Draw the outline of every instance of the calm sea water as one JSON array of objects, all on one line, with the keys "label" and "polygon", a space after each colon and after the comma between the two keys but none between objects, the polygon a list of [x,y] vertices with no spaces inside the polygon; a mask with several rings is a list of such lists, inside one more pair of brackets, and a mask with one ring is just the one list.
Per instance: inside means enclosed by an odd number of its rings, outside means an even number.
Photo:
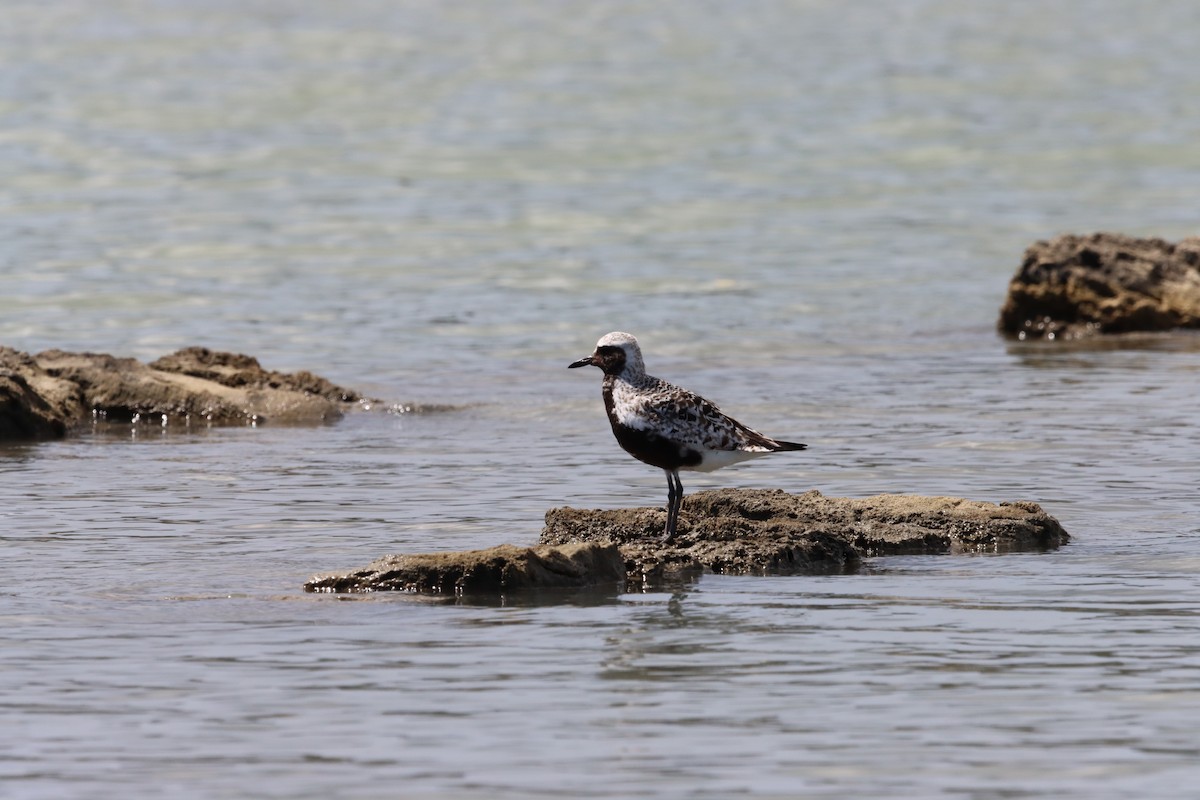
[{"label": "calm sea water", "polygon": [[[364,412],[324,428],[122,429],[0,449],[0,797],[116,797],[695,797],[1190,798],[1200,777],[1199,337],[1184,335],[1069,347],[1003,342],[992,326],[1025,245],[1060,232],[1108,229],[1171,238],[1194,234],[1200,199],[1200,6],[1187,2],[773,2],[680,4],[511,2],[56,2],[8,1],[0,16],[0,343],[33,352],[53,346],[151,358],[192,343],[254,354],[270,369],[309,369],[393,402],[450,405],[438,413]],[[764,432],[808,442],[811,450],[686,480],[686,489],[748,485],[849,496],[901,492],[1040,501],[1076,538],[1046,555],[877,558],[856,576],[706,577],[671,594],[610,590],[478,604],[385,596],[308,596],[299,587],[311,573],[361,565],[382,554],[534,542],[547,507],[663,504],[664,479],[620,453],[603,420],[597,376],[564,368],[614,328],[640,335],[651,371],[701,392]]]}]

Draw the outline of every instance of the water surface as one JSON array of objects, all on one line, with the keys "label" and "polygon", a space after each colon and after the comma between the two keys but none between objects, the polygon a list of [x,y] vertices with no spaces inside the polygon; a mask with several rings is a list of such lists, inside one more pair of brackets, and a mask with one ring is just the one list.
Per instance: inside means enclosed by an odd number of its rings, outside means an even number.
[{"label": "water surface", "polygon": [[[0,448],[0,715],[0,795],[15,797],[715,797],[1189,798],[1200,775],[1200,565],[1196,495],[1198,338],[1180,334],[1070,347],[1001,341],[993,323],[1024,246],[1057,233],[1107,229],[1172,238],[1193,234],[1200,193],[1198,10],[1191,3],[999,2],[600,4],[351,1],[300,9],[275,2],[8,2],[0,43],[0,343],[31,352],[55,346],[152,358],[193,343],[254,354],[270,369],[307,369],[396,403],[450,404],[440,413],[367,413],[319,429],[140,427]],[[614,328],[638,334],[652,372],[697,390],[764,432],[809,443],[811,450],[686,479],[686,489],[747,485],[852,496],[905,492],[1040,502],[1075,538],[1052,554],[877,558],[854,576],[707,577],[676,592],[600,591],[483,603],[304,595],[299,586],[314,572],[361,565],[382,554],[533,542],[548,507],[661,505],[666,481],[618,451],[603,420],[597,375],[564,368]]]}]

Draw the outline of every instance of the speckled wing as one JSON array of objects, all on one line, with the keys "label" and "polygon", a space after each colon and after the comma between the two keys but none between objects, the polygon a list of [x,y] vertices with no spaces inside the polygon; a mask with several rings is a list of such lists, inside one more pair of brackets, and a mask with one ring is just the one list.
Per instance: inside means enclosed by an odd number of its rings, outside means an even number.
[{"label": "speckled wing", "polygon": [[700,451],[729,451],[768,452],[777,449],[775,442],[722,413],[715,404],[694,393],[660,380],[655,380],[654,385],[643,390],[635,404],[637,413],[650,423],[647,427],[676,443]]}]

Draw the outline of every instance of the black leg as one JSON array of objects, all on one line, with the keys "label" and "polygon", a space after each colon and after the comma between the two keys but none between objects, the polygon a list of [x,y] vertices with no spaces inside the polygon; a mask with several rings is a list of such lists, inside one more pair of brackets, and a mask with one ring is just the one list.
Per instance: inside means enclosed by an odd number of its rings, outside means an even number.
[{"label": "black leg", "polygon": [[682,483],[677,471],[673,474],[675,487],[675,501],[674,514],[672,519],[671,536],[673,537],[675,533],[683,500],[684,493]]},{"label": "black leg", "polygon": [[683,495],[683,487],[677,471],[667,471],[669,492],[668,497],[667,520],[664,536],[664,541],[669,541],[674,537]]},{"label": "black leg", "polygon": [[670,469],[663,470],[667,475],[667,521],[666,528],[662,529],[662,541],[670,540],[671,536],[674,532],[674,526],[672,516],[674,512],[674,476],[671,475]]},{"label": "black leg", "polygon": [[679,523],[679,511],[683,506],[683,481],[679,481],[679,473],[676,473],[676,516],[674,516],[674,522],[671,523],[671,535],[674,536],[674,531]]}]

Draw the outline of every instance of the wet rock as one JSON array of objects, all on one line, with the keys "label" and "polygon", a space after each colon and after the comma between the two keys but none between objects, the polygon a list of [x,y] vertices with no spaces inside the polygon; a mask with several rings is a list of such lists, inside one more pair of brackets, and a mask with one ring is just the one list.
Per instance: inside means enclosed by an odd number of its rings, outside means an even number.
[{"label": "wet rock", "polygon": [[0,439],[55,438],[65,435],[69,422],[82,418],[85,408],[84,399],[79,387],[69,381],[53,377],[39,367],[32,356],[6,347],[0,347]]},{"label": "wet rock", "polygon": [[725,573],[836,572],[852,569],[867,555],[928,554],[974,551],[997,552],[1056,548],[1070,539],[1057,521],[1032,502],[994,504],[949,497],[882,495],[859,499],[825,497],[814,490],[798,496],[778,490],[727,489],[694,493],[685,497],[675,540],[670,544],[661,542],[665,511],[643,508],[608,510],[553,509],[548,512],[540,541],[544,544],[611,540],[618,543],[630,579],[649,579],[689,570]]},{"label": "wet rock", "polygon": [[546,588],[581,587],[622,581],[625,576],[624,561],[617,547],[610,542],[587,542],[555,546],[518,547],[504,544],[490,549],[440,553],[384,556],[361,569],[346,573],[315,576],[304,585],[305,590],[312,592],[349,592],[400,591],[442,594],[487,594]]},{"label": "wet rock", "polygon": [[1004,333],[1021,338],[1073,339],[1099,333],[1118,333],[1200,327],[1200,237],[1191,237],[1174,244],[1160,239],[1144,239],[1108,233],[1097,233],[1086,236],[1064,235],[1049,241],[1038,241],[1026,251],[1022,265],[1010,283],[1008,295],[1000,313],[999,328]]},{"label": "wet rock", "polygon": [[95,353],[72,353],[54,349],[32,356],[7,348],[0,348],[0,438],[58,437],[95,416],[112,421],[127,421],[147,418],[176,424],[315,423],[339,418],[348,404],[360,400],[358,394],[307,372],[288,374],[264,370],[253,357],[198,348],[185,349],[147,365],[133,359]]},{"label": "wet rock", "polygon": [[858,499],[825,497],[815,490],[796,496],[779,490],[726,489],[694,493],[684,500],[675,542],[661,541],[666,511],[646,508],[599,510],[560,508],[549,510],[538,547],[504,545],[486,550],[386,556],[356,571],[315,576],[304,587],[311,592],[407,591],[434,594],[494,594],[524,589],[586,586],[620,582],[637,585],[691,577],[706,572],[737,574],[825,573],[851,571],[867,556],[1041,550],[1056,548],[1070,539],[1057,521],[1032,502],[994,504],[949,497],[882,495]]},{"label": "wet rock", "polygon": [[288,390],[316,396],[340,403],[352,403],[363,399],[357,392],[337,385],[310,372],[285,373],[264,370],[255,358],[245,355],[210,350],[202,347],[189,347],[149,363],[150,369],[208,380],[231,388]]}]

